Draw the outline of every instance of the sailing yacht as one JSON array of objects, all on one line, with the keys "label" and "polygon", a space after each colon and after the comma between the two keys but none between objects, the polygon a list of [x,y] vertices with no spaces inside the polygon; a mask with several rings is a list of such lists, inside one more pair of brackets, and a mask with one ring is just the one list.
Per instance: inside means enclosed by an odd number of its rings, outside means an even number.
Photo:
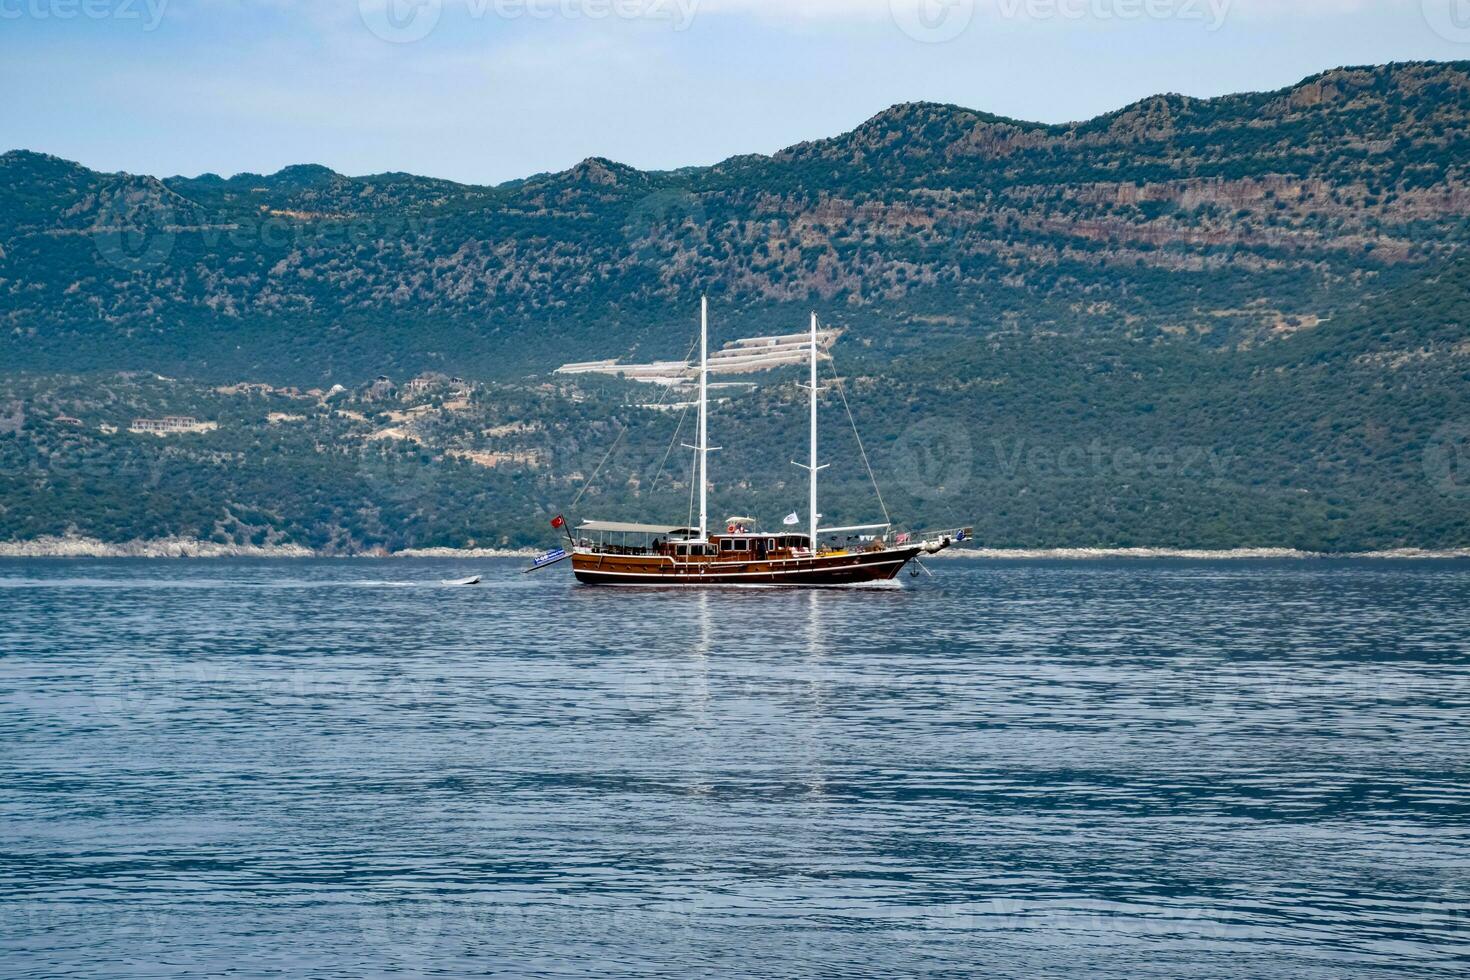
[{"label": "sailing yacht", "polygon": [[808,462],[793,464],[807,471],[809,482],[806,533],[764,532],[752,518],[728,517],[721,532],[711,533],[708,506],[708,456],[713,451],[708,442],[708,298],[701,305],[700,354],[697,445],[685,447],[697,453],[699,522],[697,527],[589,520],[577,526],[575,538],[560,515],[552,526],[566,529],[571,550],[557,549],[538,560],[532,570],[570,558],[575,577],[582,583],[601,585],[841,585],[891,580],[920,555],[934,554],[974,536],[969,528],[919,535],[895,534],[891,523],[843,527],[820,527],[818,474],[828,466],[818,463],[818,320],[814,312],[811,319],[808,393],[810,428]]}]

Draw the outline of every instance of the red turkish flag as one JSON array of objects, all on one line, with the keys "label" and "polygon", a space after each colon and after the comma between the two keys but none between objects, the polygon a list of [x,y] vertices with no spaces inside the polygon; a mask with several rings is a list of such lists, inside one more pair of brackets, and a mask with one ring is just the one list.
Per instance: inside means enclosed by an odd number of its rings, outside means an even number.
[{"label": "red turkish flag", "polygon": [[566,524],[564,517],[558,514],[551,522],[551,526],[556,529],[562,528]]}]

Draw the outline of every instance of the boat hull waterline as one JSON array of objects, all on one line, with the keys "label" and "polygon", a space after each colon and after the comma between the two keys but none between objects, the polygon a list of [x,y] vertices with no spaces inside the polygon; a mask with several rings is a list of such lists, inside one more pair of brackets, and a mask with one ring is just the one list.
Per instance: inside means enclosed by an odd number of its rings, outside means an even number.
[{"label": "boat hull waterline", "polygon": [[798,558],[781,558],[743,562],[709,561],[680,561],[668,556],[646,555],[626,555],[580,552],[573,556],[574,576],[583,584],[606,585],[847,585],[893,580],[904,567],[924,550],[920,545],[866,552],[846,552]]}]

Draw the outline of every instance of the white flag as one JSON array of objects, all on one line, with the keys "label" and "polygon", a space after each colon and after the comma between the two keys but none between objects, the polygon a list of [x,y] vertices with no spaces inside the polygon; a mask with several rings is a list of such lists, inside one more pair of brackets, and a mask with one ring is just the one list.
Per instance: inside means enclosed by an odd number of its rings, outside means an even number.
[{"label": "white flag", "polygon": [[793,526],[800,523],[800,516],[795,512],[793,512],[784,519],[784,524],[787,526]]}]

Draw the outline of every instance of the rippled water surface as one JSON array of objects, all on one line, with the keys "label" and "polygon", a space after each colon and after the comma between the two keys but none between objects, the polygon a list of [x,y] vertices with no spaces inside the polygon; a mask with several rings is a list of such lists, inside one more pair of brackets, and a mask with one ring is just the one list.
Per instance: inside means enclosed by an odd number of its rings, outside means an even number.
[{"label": "rippled water surface", "polygon": [[[1470,955],[1470,569],[1465,563],[932,563],[935,574],[888,589],[653,591],[577,588],[564,567],[524,577],[520,561],[275,562],[0,561],[0,974],[8,977],[261,976],[923,975],[1303,978],[1466,976]],[[483,572],[482,588],[444,588],[439,579]]]}]

